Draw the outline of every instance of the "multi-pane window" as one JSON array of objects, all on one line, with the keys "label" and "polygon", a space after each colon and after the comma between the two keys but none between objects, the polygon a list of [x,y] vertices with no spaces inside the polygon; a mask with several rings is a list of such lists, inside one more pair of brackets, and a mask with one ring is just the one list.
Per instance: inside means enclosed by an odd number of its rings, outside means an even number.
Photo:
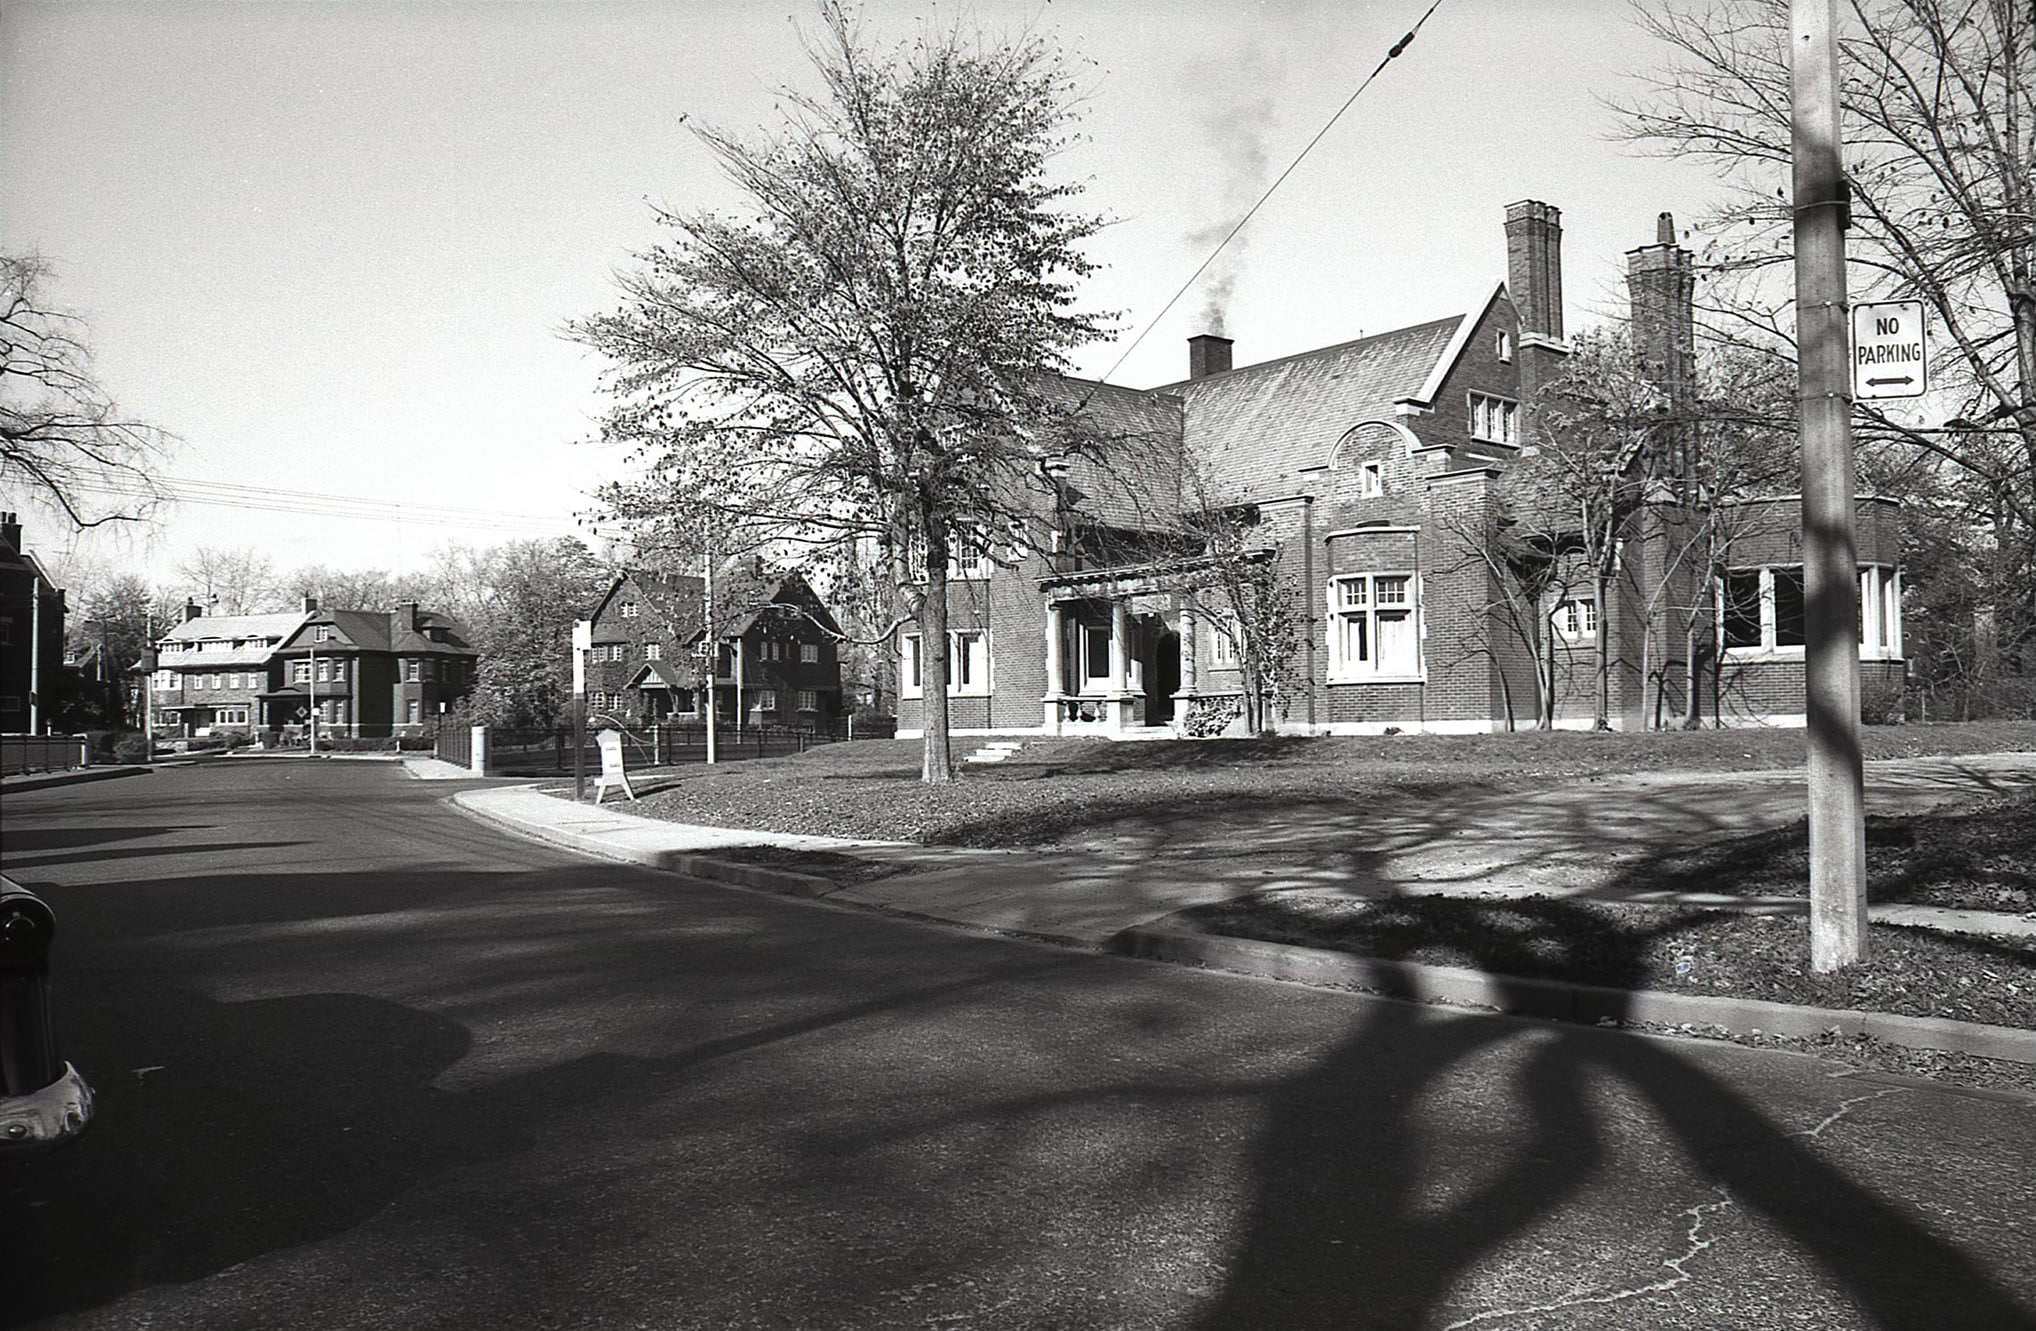
[{"label": "multi-pane window", "polygon": [[311,662],[307,659],[300,659],[293,662],[293,682],[304,684],[310,683],[312,679],[311,670]]},{"label": "multi-pane window", "polygon": [[[947,691],[949,695],[985,695],[989,690],[989,672],[987,635],[979,630],[950,631],[946,668]],[[920,637],[917,633],[909,633],[902,636],[901,667],[901,695],[911,697],[923,696],[923,662]]]},{"label": "multi-pane window", "polygon": [[1559,600],[1554,607],[1551,618],[1558,637],[1571,642],[1595,640],[1597,632],[1597,607],[1594,597],[1584,596]]},{"label": "multi-pane window", "polygon": [[1901,630],[1900,583],[1898,570],[1885,566],[1865,566],[1860,572],[1860,642],[1868,654],[1898,656],[1902,653]]},{"label": "multi-pane window", "polygon": [[[1806,639],[1804,570],[1795,565],[1729,570],[1722,581],[1721,634],[1726,649],[1758,650],[1804,647]],[[1858,641],[1866,654],[1883,657],[1901,655],[1902,634],[1899,572],[1891,566],[1867,565],[1859,572]]]},{"label": "multi-pane window", "polygon": [[421,720],[421,701],[416,699],[410,699],[407,704],[407,721],[411,724],[418,724]]},{"label": "multi-pane window", "polygon": [[1332,678],[1417,677],[1420,667],[1416,622],[1416,582],[1412,573],[1367,573],[1336,577],[1330,585],[1330,672]]},{"label": "multi-pane window", "polygon": [[1214,666],[1232,668],[1240,665],[1241,659],[1242,625],[1234,614],[1220,614],[1211,617],[1211,659]]},{"label": "multi-pane window", "polygon": [[802,712],[815,712],[819,710],[819,696],[816,690],[805,689],[797,691],[797,702],[798,710]]},{"label": "multi-pane window", "polygon": [[1721,629],[1724,646],[1729,649],[1801,648],[1805,642],[1805,609],[1803,571],[1799,565],[1728,570],[1722,582],[1721,607]]},{"label": "multi-pane window", "polygon": [[319,642],[329,641],[333,636],[333,627],[325,625],[319,625],[314,630],[314,641]]},{"label": "multi-pane window", "polygon": [[778,695],[776,689],[760,689],[756,695],[756,707],[763,712],[776,712],[778,708]]},{"label": "multi-pane window", "polygon": [[1517,443],[1518,421],[1518,404],[1513,401],[1486,394],[1472,392],[1468,396],[1469,429],[1472,437],[1481,440],[1509,444]]},{"label": "multi-pane window", "polygon": [[637,603],[632,601],[626,601],[619,604],[619,616],[624,619],[633,619],[639,617],[639,607]]},{"label": "multi-pane window", "polygon": [[800,643],[799,648],[799,658],[802,663],[812,664],[820,662],[820,645],[816,643]]},{"label": "multi-pane window", "polygon": [[420,661],[414,658],[404,660],[403,666],[405,682],[418,682],[420,677]]},{"label": "multi-pane window", "polygon": [[645,643],[644,650],[645,659],[653,661],[662,659],[662,644],[655,642]]}]

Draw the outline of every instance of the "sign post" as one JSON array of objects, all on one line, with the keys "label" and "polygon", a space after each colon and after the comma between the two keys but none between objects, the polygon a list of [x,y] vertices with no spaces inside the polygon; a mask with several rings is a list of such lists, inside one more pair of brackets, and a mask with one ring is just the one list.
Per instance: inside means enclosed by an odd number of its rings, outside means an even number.
[{"label": "sign post", "polygon": [[1892,301],[1854,304],[1851,311],[1852,373],[1852,394],[1855,401],[1921,396],[1928,388],[1924,306],[1921,301]]}]

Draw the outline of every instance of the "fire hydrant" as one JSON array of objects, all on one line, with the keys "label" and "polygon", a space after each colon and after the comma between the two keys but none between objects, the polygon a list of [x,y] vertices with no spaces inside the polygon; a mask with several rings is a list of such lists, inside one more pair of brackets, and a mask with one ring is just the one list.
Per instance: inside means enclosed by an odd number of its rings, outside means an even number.
[{"label": "fire hydrant", "polygon": [[85,1129],[93,1114],[93,1094],[88,1084],[59,1053],[49,997],[49,958],[55,930],[55,914],[45,902],[9,879],[0,876],[0,1152],[34,1151],[70,1141]]}]

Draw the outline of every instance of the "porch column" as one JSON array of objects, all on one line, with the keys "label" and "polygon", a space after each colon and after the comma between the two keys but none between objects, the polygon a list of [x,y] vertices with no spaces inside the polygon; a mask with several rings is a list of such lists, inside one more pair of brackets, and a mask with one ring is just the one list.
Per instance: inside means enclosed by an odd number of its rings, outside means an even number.
[{"label": "porch column", "polygon": [[1062,602],[1049,599],[1046,606],[1046,626],[1045,630],[1046,694],[1050,696],[1062,694],[1066,686],[1064,659],[1064,614]]},{"label": "porch column", "polygon": [[1198,617],[1192,605],[1182,602],[1179,615],[1180,694],[1193,695],[1198,690],[1196,640],[1198,625]]},{"label": "porch column", "polygon": [[1064,602],[1049,598],[1046,603],[1045,654],[1046,669],[1043,702],[1043,730],[1051,735],[1060,733],[1065,711],[1062,699],[1067,687],[1064,657],[1065,622]]},{"label": "porch column", "polygon": [[1128,602],[1120,596],[1111,602],[1111,626],[1109,687],[1112,693],[1121,694],[1127,690],[1128,671],[1129,625]]}]

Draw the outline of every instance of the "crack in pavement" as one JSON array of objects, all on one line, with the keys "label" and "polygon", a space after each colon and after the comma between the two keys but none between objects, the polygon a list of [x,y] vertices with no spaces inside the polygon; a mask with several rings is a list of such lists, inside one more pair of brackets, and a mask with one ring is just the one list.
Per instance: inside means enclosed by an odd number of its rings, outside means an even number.
[{"label": "crack in pavement", "polygon": [[1789,1134],[1812,1140],[1818,1139],[1825,1130],[1847,1116],[1854,1107],[1872,1101],[1907,1092],[1909,1088],[1897,1087],[1882,1090],[1850,1098],[1844,1101],[1814,1127]]},{"label": "crack in pavement", "polygon": [[1721,1200],[1689,1206],[1677,1214],[1689,1217],[1685,1250],[1678,1256],[1662,1260],[1660,1264],[1675,1273],[1673,1277],[1623,1289],[1586,1295],[1581,1294],[1549,1303],[1517,1308],[1491,1309],[1449,1324],[1443,1331],[1456,1331],[1495,1319],[1547,1313],[1588,1305],[1607,1305],[1638,1297],[1671,1291],[1691,1280],[1685,1265],[1711,1246],[1715,1240],[1702,1236],[1706,1213],[1736,1205],[1721,1189]]}]

